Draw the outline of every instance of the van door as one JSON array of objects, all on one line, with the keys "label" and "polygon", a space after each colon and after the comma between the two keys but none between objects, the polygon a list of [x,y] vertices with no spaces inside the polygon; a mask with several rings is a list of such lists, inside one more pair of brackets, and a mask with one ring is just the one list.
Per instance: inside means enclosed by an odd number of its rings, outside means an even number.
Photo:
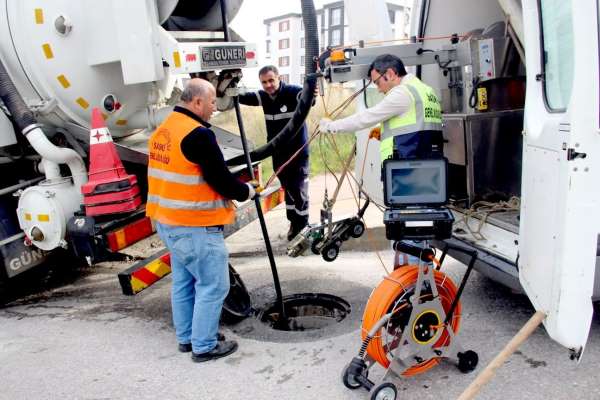
[{"label": "van door", "polygon": [[552,338],[573,351],[578,359],[586,343],[593,313],[591,298],[593,287],[600,218],[599,210],[600,152],[598,85],[598,0],[523,0],[523,12],[527,73],[527,93],[525,110],[521,215],[518,264],[521,283],[536,309],[546,313],[545,327]]}]

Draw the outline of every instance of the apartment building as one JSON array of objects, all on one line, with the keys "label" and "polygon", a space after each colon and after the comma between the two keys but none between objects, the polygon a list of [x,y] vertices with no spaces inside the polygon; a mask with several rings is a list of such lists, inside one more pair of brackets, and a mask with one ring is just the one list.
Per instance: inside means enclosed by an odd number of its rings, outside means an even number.
[{"label": "apartment building", "polygon": [[[298,13],[288,13],[264,20],[265,30],[265,45],[264,62],[278,67],[282,80],[289,83],[302,84],[304,77],[305,65],[304,34],[304,27],[302,21],[302,15]],[[321,8],[316,10],[319,35],[319,41],[322,51],[329,46],[333,47],[346,45],[350,45],[350,29],[348,25],[343,0],[325,4]],[[387,7],[394,38],[408,38],[409,32],[410,7],[406,6],[388,3]]]}]

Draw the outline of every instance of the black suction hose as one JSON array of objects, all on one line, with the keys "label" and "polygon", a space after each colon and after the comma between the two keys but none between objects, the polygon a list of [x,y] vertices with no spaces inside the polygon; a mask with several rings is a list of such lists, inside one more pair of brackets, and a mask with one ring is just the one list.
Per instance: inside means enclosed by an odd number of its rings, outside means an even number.
[{"label": "black suction hose", "polygon": [[313,0],[301,0],[302,15],[305,31],[305,41],[306,45],[305,50],[305,74],[307,77],[316,72],[317,62],[320,50],[319,47],[318,30],[316,13]]},{"label": "black suction hose", "polygon": [[[281,318],[276,321],[284,326],[287,325],[287,320],[286,311],[284,306],[282,293],[276,265],[269,237],[260,201],[260,196],[255,196],[254,200],[269,261],[273,277],[274,285],[276,293],[276,299],[279,309]],[[254,180],[255,177],[250,156],[241,113],[240,105],[238,97],[234,97],[234,106],[239,128],[243,150],[249,176]],[[228,23],[226,15],[226,0],[220,0],[222,20],[223,20],[224,36],[225,41],[229,41],[229,32]]]},{"label": "black suction hose", "polygon": [[3,63],[0,60],[0,98],[11,114],[20,131],[23,132],[28,127],[37,123],[37,121],[32,111],[27,106],[18,92],[6,70]]},{"label": "black suction hose", "polygon": [[[319,52],[318,31],[316,13],[313,0],[301,0],[303,20],[305,31],[305,61],[305,80],[302,93],[297,107],[291,119],[279,133],[264,145],[250,152],[250,157],[252,161],[259,161],[267,158],[273,155],[276,150],[287,143],[290,143],[300,131],[313,104],[314,98],[314,94],[317,84],[317,80],[316,69]],[[246,162],[244,154],[226,161],[228,165],[240,165]]]}]

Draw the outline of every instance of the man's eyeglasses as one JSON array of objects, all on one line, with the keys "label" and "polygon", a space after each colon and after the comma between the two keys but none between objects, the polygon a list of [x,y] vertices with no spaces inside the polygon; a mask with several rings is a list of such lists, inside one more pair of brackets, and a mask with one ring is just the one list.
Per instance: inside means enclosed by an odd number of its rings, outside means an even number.
[{"label": "man's eyeglasses", "polygon": [[379,78],[378,76],[376,79],[371,81],[371,83],[375,84],[376,86],[377,84],[381,78],[385,76],[384,74],[379,74]]}]

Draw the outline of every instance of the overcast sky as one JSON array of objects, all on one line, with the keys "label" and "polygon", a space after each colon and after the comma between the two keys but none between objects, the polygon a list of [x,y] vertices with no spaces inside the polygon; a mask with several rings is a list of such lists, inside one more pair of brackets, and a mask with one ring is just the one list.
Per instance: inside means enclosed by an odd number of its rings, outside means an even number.
[{"label": "overcast sky", "polygon": [[[230,24],[231,28],[241,35],[245,41],[255,43],[258,45],[259,56],[258,60],[261,67],[264,62],[261,45],[265,39],[266,29],[263,22],[265,19],[284,14],[295,12],[301,13],[301,0],[245,0],[242,5],[237,15]],[[254,68],[244,70],[244,77],[242,83],[251,88],[258,88],[260,84],[257,76],[258,68]],[[315,8],[317,9],[321,8],[323,4],[332,2],[333,0],[324,1],[320,0],[314,0]]]},{"label": "overcast sky", "polygon": [[[263,21],[268,18],[280,15],[294,12],[301,13],[301,0],[244,0],[238,13],[231,23],[231,28],[241,35],[244,40],[248,42],[257,43],[259,52],[262,50],[260,44],[264,42],[266,30]],[[259,83],[258,78],[253,76],[257,74],[257,69],[249,69],[244,72],[245,77],[242,82],[248,87],[258,87]],[[315,9],[322,8],[323,4],[328,4],[337,0],[314,0]],[[387,2],[398,4],[407,2],[407,0],[387,0]],[[259,54],[259,62],[262,62],[262,54]]]},{"label": "overcast sky", "polygon": [[[231,24],[231,27],[247,41],[252,42],[256,42],[264,40],[265,30],[263,20],[269,18],[280,15],[293,12],[301,13],[301,0],[245,0],[242,4],[239,12]],[[314,0],[315,8],[317,9],[321,8],[323,4],[332,2],[335,0],[322,1],[324,0]]]},{"label": "overcast sky", "polygon": [[[245,0],[242,4],[239,12],[231,24],[231,27],[243,37],[246,41],[253,42],[263,41],[265,30],[263,20],[269,18],[280,15],[293,12],[301,13],[301,0]],[[331,3],[337,0],[314,0],[315,9],[322,8],[323,4]],[[407,0],[387,0],[388,3],[401,4],[407,2]],[[374,1],[372,0],[363,0],[366,1]],[[409,4],[413,1],[408,1]]]}]

